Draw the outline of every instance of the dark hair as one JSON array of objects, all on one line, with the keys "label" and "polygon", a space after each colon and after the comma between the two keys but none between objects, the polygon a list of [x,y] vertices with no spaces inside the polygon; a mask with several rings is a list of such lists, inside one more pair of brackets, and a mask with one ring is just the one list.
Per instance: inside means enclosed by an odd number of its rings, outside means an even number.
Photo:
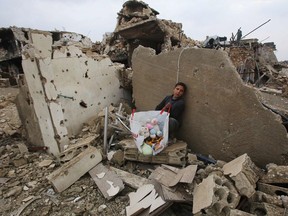
[{"label": "dark hair", "polygon": [[175,84],[174,88],[180,85],[181,86],[182,86],[184,90],[184,94],[186,92],[187,88],[186,84],[182,82],[179,82]]}]

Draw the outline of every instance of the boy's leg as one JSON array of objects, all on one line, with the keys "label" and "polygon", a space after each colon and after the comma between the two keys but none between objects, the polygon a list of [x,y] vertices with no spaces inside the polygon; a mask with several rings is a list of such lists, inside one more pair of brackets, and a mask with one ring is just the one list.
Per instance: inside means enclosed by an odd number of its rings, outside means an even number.
[{"label": "boy's leg", "polygon": [[179,127],[179,123],[176,119],[172,118],[169,118],[169,139],[174,139],[176,135],[176,131],[177,132]]}]

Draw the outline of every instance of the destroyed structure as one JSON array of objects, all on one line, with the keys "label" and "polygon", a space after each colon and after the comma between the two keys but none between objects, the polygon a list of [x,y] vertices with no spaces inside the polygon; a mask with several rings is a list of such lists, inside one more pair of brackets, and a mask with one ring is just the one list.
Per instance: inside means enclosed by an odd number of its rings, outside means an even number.
[{"label": "destroyed structure", "polygon": [[[0,131],[1,142],[0,153],[1,215],[33,215],[36,209],[44,214],[55,214],[62,209],[78,214],[97,215],[166,215],[173,215],[173,209],[177,208],[177,215],[285,215],[288,211],[288,147],[287,131],[288,123],[287,64],[278,62],[273,52],[276,46],[272,43],[260,44],[257,39],[233,40],[223,46],[207,46],[186,36],[180,23],[158,19],[158,12],[142,1],[128,0],[118,14],[118,21],[114,32],[105,35],[102,42],[92,43],[90,39],[80,34],[68,32],[52,32],[13,27],[0,29],[0,63],[1,87],[15,86],[20,89],[16,101],[20,121],[10,119],[17,116],[12,96],[2,97],[0,103],[1,126]],[[129,117],[132,108],[142,111],[152,110],[177,81],[185,82],[188,87],[183,125],[177,141],[155,156],[143,155],[137,148],[129,130]],[[11,146],[5,141],[20,135],[26,139],[25,144],[18,140]],[[103,197],[105,204],[99,202],[99,197]],[[15,203],[11,210],[11,203]]]}]

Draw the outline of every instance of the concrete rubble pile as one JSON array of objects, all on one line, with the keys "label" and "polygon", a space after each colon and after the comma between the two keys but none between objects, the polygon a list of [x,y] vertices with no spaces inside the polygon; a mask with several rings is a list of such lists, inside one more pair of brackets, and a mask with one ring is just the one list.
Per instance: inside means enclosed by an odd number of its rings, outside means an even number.
[{"label": "concrete rubble pile", "polygon": [[[114,32],[105,34],[102,42],[93,42],[83,35],[70,32],[44,31],[13,27],[0,29],[0,84],[1,88],[0,107],[0,211],[1,215],[172,215],[285,215],[288,211],[288,156],[287,63],[277,61],[274,43],[260,44],[257,39],[246,39],[221,47],[203,48],[203,43],[191,39],[183,33],[182,24],[157,18],[158,12],[142,1],[128,0],[118,14],[118,20]],[[153,110],[155,106],[178,80],[186,83],[188,87],[183,124],[176,140],[157,155],[144,155],[139,152],[129,128],[129,117],[134,107],[139,111]],[[8,94],[1,89],[17,91],[17,96]]]}]

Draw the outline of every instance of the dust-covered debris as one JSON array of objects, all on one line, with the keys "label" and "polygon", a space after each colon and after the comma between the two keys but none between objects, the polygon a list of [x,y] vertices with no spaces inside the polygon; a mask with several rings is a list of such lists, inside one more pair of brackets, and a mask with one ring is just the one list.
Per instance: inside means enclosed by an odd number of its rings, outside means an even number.
[{"label": "dust-covered debris", "polygon": [[[115,75],[117,79],[117,90],[124,88],[123,94],[129,94],[136,89],[132,81],[134,74],[132,62],[133,51],[140,45],[152,48],[149,52],[159,54],[176,50],[178,62],[175,72],[181,70],[180,57],[190,47],[202,48],[201,43],[186,36],[182,29],[182,24],[157,18],[158,12],[142,1],[129,0],[123,4],[123,8],[119,12],[115,30],[112,34],[107,33],[102,42],[92,43],[90,39],[79,34],[68,32],[50,32],[14,27],[0,29],[6,39],[0,41],[0,88],[10,91],[9,85],[22,85],[22,104],[39,102],[38,95],[47,94],[42,99],[42,106],[49,106],[49,112],[54,123],[49,133],[47,129],[41,130],[34,128],[28,132],[22,130],[23,125],[35,120],[35,113],[22,112],[21,122],[14,102],[15,96],[2,94],[0,100],[0,215],[136,215],[140,214],[172,216],[179,215],[284,215],[288,209],[287,166],[272,163],[261,169],[255,165],[248,153],[238,157],[236,153],[228,157],[237,159],[229,161],[218,160],[210,155],[206,157],[192,151],[185,141],[177,140],[156,156],[145,156],[138,151],[129,128],[129,116],[134,105],[127,103],[113,103],[109,106],[107,114],[99,109],[79,123],[79,115],[70,112],[72,119],[62,118],[61,112],[68,113],[75,104],[85,114],[95,102],[99,107],[104,108],[104,102],[110,94],[98,96],[92,100],[88,96],[92,91],[85,91],[84,97],[78,98],[83,86],[72,91],[66,89],[71,83],[60,90],[55,92],[57,82],[43,64],[38,84],[43,90],[29,93],[23,74],[37,76],[38,74],[22,68],[22,59],[32,61],[46,58],[53,49],[53,59],[61,58],[66,59],[69,64],[76,64],[71,59],[86,59],[82,65],[86,69],[74,85],[80,85],[79,80],[91,80],[90,62],[109,61],[108,67],[115,66]],[[257,39],[240,40],[227,46],[213,46],[208,48],[220,49],[228,53],[227,60],[232,61],[244,84],[259,91],[259,97],[264,107],[273,112],[279,118],[279,124],[288,125],[286,100],[287,95],[287,62],[278,62],[273,52],[276,48],[273,43],[259,43]],[[50,155],[50,142],[47,146],[48,135],[58,144],[52,147],[60,148],[59,155]],[[14,52],[10,53],[5,47],[10,41],[17,42]],[[43,48],[41,43],[48,43],[53,42],[50,51]],[[99,85],[93,84],[93,91],[101,84],[108,86],[107,79],[103,79]],[[49,40],[40,42],[39,35],[46,35]],[[69,68],[65,66],[59,74],[71,72]],[[200,68],[194,68],[192,74],[197,77]],[[71,119],[76,120],[72,126],[65,129]],[[233,133],[234,126],[230,124],[230,129],[224,133]],[[67,104],[76,100],[65,108],[61,109],[60,104]],[[105,68],[102,76],[109,76]],[[42,142],[44,136],[47,142],[44,146]],[[226,64],[221,64],[216,67],[223,68]],[[103,88],[99,87],[98,92],[103,93]],[[30,141],[34,141],[37,145],[31,145]],[[284,151],[283,158],[288,158]],[[283,102],[275,104],[275,100]]]}]

